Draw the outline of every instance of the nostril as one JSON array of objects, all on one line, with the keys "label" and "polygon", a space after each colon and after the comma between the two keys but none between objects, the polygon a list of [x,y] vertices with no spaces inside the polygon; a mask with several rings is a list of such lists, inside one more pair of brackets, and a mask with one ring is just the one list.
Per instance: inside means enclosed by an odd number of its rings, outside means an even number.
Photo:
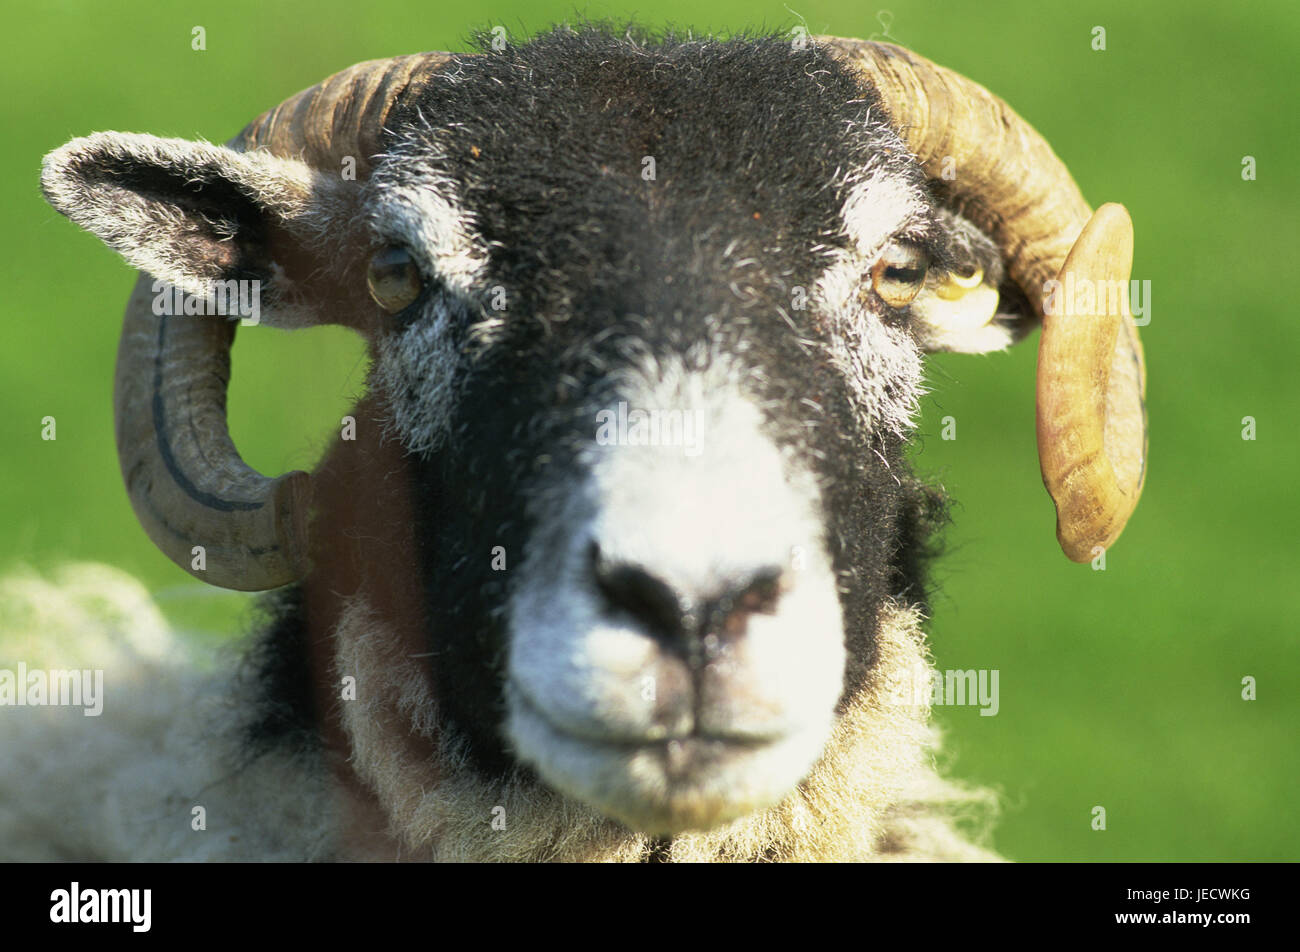
[{"label": "nostril", "polygon": [[708,622],[711,630],[724,636],[739,637],[745,633],[750,615],[756,614],[775,614],[780,600],[789,583],[781,569],[775,568],[755,573],[748,584],[737,587],[711,603]]},{"label": "nostril", "polygon": [[597,588],[611,611],[627,613],[644,625],[657,637],[667,640],[679,641],[686,635],[686,626],[683,607],[673,590],[664,582],[638,565],[604,559],[597,542],[592,542],[590,551],[593,573]]},{"label": "nostril", "polygon": [[627,615],[646,628],[648,633],[666,645],[685,650],[705,638],[716,644],[745,637],[751,616],[758,614],[776,614],[781,599],[789,587],[790,579],[780,567],[760,569],[731,584],[715,587],[683,597],[660,577],[638,564],[615,560],[605,555],[594,540],[589,549],[591,568],[596,587],[610,613]]}]

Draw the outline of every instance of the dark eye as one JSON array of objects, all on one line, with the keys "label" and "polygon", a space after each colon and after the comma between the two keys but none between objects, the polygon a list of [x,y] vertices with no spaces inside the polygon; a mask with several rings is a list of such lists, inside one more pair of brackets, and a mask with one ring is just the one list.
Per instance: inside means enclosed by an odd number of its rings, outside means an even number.
[{"label": "dark eye", "polygon": [[929,257],[924,251],[915,245],[904,242],[894,242],[886,248],[872,269],[872,285],[878,296],[892,307],[902,307],[911,303],[923,286],[929,269]]},{"label": "dark eye", "polygon": [[367,278],[370,294],[379,306],[391,314],[400,312],[416,300],[423,289],[424,281],[418,266],[408,250],[399,246],[390,246],[375,253],[370,261]]}]

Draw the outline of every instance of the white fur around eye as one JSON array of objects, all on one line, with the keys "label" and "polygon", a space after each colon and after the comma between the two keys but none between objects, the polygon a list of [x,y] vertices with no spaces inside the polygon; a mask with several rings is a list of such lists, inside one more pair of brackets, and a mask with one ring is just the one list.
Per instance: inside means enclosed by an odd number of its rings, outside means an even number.
[{"label": "white fur around eye", "polygon": [[849,190],[844,201],[842,217],[853,247],[864,260],[874,260],[883,248],[904,225],[926,211],[924,199],[913,186],[879,173],[853,185]]},{"label": "white fur around eye", "polygon": [[912,430],[923,388],[922,353],[915,339],[905,327],[886,325],[871,308],[868,295],[863,294],[867,263],[855,252],[837,250],[814,289],[814,304],[826,317],[831,340],[828,346],[831,358],[844,375],[864,426],[903,437]]},{"label": "white fur around eye", "polygon": [[448,165],[442,144],[443,137],[434,130],[426,129],[412,139],[397,144],[389,155],[395,159],[391,166],[381,166],[371,181],[377,198],[370,216],[371,229],[381,238],[406,244],[417,256],[424,258],[432,276],[449,289],[464,294],[470,293],[481,286],[487,270],[489,255],[474,218],[464,207],[457,183],[441,169]]},{"label": "white fur around eye", "polygon": [[459,351],[452,337],[453,323],[484,288],[490,255],[472,216],[463,208],[456,183],[440,170],[439,137],[426,128],[417,140],[399,143],[389,155],[400,158],[390,166],[380,166],[371,182],[376,198],[370,216],[371,229],[380,240],[404,246],[415,256],[428,280],[437,281],[438,289],[403,331],[382,336],[378,343],[375,376],[388,410],[388,433],[413,453],[430,453],[443,443],[454,408]]}]

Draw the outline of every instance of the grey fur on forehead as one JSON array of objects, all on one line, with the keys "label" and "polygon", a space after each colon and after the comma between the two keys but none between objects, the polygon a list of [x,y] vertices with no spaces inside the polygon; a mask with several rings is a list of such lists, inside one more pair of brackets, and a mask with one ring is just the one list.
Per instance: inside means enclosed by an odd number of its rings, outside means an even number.
[{"label": "grey fur on forehead", "polygon": [[[538,312],[580,309],[583,295],[618,287],[648,313],[665,275],[702,277],[716,284],[726,270],[748,272],[727,278],[745,287],[785,289],[822,267],[825,249],[849,242],[842,211],[853,185],[876,176],[914,189],[919,213],[928,206],[921,172],[891,127],[873,93],[827,52],[811,46],[796,51],[787,37],[747,37],[724,41],[666,36],[652,42],[588,29],[549,32],[524,44],[456,60],[394,106],[374,180],[382,198],[421,186],[455,193],[463,221],[471,222],[489,256],[489,278],[528,298]],[[920,213],[911,225],[920,238],[933,237],[934,229]],[[654,179],[644,177],[652,160]]]}]

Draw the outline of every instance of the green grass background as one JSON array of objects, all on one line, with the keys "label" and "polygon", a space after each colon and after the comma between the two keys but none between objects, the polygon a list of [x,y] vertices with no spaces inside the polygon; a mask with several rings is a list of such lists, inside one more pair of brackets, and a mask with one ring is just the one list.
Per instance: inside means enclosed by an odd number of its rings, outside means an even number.
[{"label": "green grass background", "polygon": [[[956,500],[931,631],[939,667],[1000,669],[1001,713],[990,718],[970,708],[940,710],[952,773],[1005,794],[995,846],[1017,860],[1295,860],[1300,853],[1300,812],[1295,807],[1300,681],[1297,677],[1296,434],[1297,123],[1294,106],[1300,11],[1293,3],[1125,2],[962,4],[889,0],[889,37],[989,86],[1032,122],[1067,162],[1090,202],[1124,201],[1137,225],[1136,277],[1152,281],[1152,323],[1143,331],[1150,376],[1151,463],[1143,502],[1102,572],[1067,562],[1054,542],[1054,514],[1039,477],[1032,429],[1035,338],[1009,355],[936,358],[916,459]],[[109,129],[224,141],[264,108],[358,60],[431,49],[463,50],[470,29],[502,24],[516,37],[574,15],[570,0],[502,0],[484,5],[414,2],[272,4],[246,0],[117,4],[64,0],[8,11],[1,69],[4,148],[0,153],[0,267],[0,568],[49,567],[69,559],[106,560],[143,578],[179,624],[225,638],[248,609],[247,597],[204,589],[158,554],[135,523],[122,489],[113,450],[110,393],[119,318],[134,276],[117,257],[45,206],[37,187],[40,156],[72,137]],[[265,472],[310,465],[365,378],[361,346],[335,328],[290,335],[259,328],[237,342],[230,417],[245,458]],[[649,6],[587,4],[583,14],[717,31],[807,23],[810,31],[865,37],[883,30],[877,7],[840,1],[674,0]],[[207,28],[207,52],[190,50],[192,26]],[[943,415],[957,418],[957,440],[938,438]],[[1256,156],[1258,180],[1242,181],[1242,156]],[[57,441],[40,440],[43,416],[57,418]],[[1258,679],[1258,700],[1241,700],[1242,677]],[[1095,805],[1108,811],[1104,833],[1089,826]],[[1258,439],[1242,440],[1242,417],[1257,419]],[[1090,49],[1095,25],[1107,29],[1107,50]]]}]

